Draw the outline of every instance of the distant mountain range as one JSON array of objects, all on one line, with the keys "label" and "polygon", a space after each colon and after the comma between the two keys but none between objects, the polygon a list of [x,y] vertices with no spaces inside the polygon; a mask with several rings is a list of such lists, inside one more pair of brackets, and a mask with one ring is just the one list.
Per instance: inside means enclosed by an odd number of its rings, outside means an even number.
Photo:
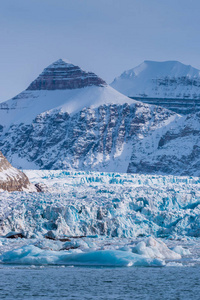
[{"label": "distant mountain range", "polygon": [[119,172],[132,172],[158,174],[195,175],[200,177],[200,143],[199,139],[200,117],[199,112],[189,116],[182,116],[159,106],[151,105],[136,101],[120,93],[111,87],[102,79],[93,73],[87,72],[67,61],[60,59],[44,69],[37,79],[33,81],[27,89],[15,97],[0,104],[0,148],[3,153],[14,166],[27,169],[70,169]]},{"label": "distant mountain range", "polygon": [[146,103],[160,105],[181,114],[186,114],[200,111],[200,70],[196,69],[191,66],[183,64],[177,61],[156,62],[154,61],[145,61],[138,66],[123,73],[112,82],[111,86],[127,96]]}]

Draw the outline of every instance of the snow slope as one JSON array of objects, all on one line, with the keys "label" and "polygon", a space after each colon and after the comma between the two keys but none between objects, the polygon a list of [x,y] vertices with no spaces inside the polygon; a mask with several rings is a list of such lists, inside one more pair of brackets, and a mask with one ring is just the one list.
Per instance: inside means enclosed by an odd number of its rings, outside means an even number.
[{"label": "snow slope", "polygon": [[58,110],[64,113],[66,112],[71,115],[78,112],[85,107],[97,108],[99,106],[105,104],[116,104],[133,103],[130,99],[108,86],[103,80],[93,73],[84,71],[77,66],[76,66],[61,59],[55,62],[43,70],[43,71],[30,85],[27,89],[15,97],[0,104],[0,125],[8,127],[13,124],[18,124],[22,123],[29,124],[40,114],[52,110]]},{"label": "snow slope", "polygon": [[96,108],[101,105],[108,104],[117,104],[121,105],[125,103],[133,104],[133,101],[127,97],[119,93],[112,88],[107,85],[103,87],[96,86],[86,87],[78,89],[60,90],[37,90],[31,91],[27,90],[12,99],[7,101],[0,104],[0,121],[1,125],[8,127],[13,124],[21,124],[19,123],[29,124],[39,115],[47,112],[51,115],[51,112],[58,111],[72,115],[78,112],[86,107]]},{"label": "snow slope", "polygon": [[140,99],[146,103],[155,104],[171,109],[179,113],[187,113],[195,110],[200,110],[200,70],[196,69],[191,66],[183,64],[177,61],[167,61],[163,62],[145,61],[138,66],[123,73],[112,82],[111,86],[120,92],[132,98]]}]

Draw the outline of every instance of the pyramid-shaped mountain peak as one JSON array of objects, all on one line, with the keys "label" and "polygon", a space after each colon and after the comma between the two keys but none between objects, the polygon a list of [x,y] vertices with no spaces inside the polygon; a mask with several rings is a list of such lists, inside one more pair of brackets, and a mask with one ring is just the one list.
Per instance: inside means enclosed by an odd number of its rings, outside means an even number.
[{"label": "pyramid-shaped mountain peak", "polygon": [[72,62],[67,59],[58,59],[58,60],[54,62],[46,68],[49,68],[47,69],[52,68],[62,68],[73,67],[75,66]]},{"label": "pyramid-shaped mountain peak", "polygon": [[106,85],[106,82],[95,74],[91,72],[87,72],[82,70],[79,66],[76,66],[67,60],[63,59],[59,59],[47,67],[43,71],[30,85],[26,90],[58,90],[73,89],[82,88],[88,86],[102,86]]}]

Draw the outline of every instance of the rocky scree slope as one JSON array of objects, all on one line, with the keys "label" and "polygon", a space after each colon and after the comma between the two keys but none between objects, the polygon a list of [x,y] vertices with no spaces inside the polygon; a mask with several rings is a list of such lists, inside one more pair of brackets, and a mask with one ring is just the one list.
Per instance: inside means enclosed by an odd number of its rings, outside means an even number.
[{"label": "rocky scree slope", "polygon": [[[30,85],[28,89],[12,99],[0,104],[0,123],[1,127],[0,146],[3,152],[15,166],[27,169],[73,169],[103,171],[169,174],[173,172],[178,175],[188,173],[188,165],[194,161],[193,148],[198,150],[199,140],[194,138],[193,126],[198,126],[198,114],[194,125],[192,116],[189,131],[186,138],[190,139],[191,147],[186,152],[177,153],[177,144],[182,150],[182,128],[187,127],[187,119],[175,113],[164,108],[135,101],[121,94],[109,86],[101,79],[94,74],[86,72],[66,61],[59,60],[44,70],[40,76]],[[176,141],[167,151],[165,147],[168,137],[173,131],[177,132]],[[192,171],[198,176],[197,162]],[[182,163],[177,165],[177,159],[181,159]],[[172,155],[173,159],[166,159]],[[165,168],[163,165],[166,160]]]}]

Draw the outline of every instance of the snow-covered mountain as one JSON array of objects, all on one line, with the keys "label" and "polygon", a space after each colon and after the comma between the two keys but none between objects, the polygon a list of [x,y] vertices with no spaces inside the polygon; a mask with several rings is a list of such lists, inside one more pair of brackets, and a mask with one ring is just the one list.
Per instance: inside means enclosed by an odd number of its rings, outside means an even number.
[{"label": "snow-covered mountain", "polygon": [[139,148],[135,149],[138,154],[131,157],[131,162],[129,165],[128,172],[135,173],[160,174],[183,175],[200,176],[200,112],[188,115],[181,118],[171,126],[169,126],[166,132],[159,141],[154,150],[149,151],[145,144],[150,143],[151,143],[151,138],[147,138],[142,140]]},{"label": "snow-covered mountain", "polygon": [[22,171],[18,170],[11,165],[3,155],[0,151],[0,192],[5,191],[10,191],[8,192],[17,191],[22,191],[37,192],[37,188],[32,184],[30,183],[28,178]]},{"label": "snow-covered mountain", "polygon": [[189,65],[185,65],[177,61],[167,61],[163,62],[145,61],[138,66],[123,73],[112,82],[111,86],[120,92],[130,97],[147,103],[159,105],[175,111],[182,114],[186,114],[200,110],[200,70],[196,69]]},{"label": "snow-covered mountain", "polygon": [[[101,171],[122,172],[156,173],[161,174],[191,174],[199,176],[200,172],[198,167],[199,155],[199,141],[198,134],[194,139],[194,132],[199,125],[199,118],[197,113],[194,122],[192,116],[190,124],[187,118],[161,107],[142,103],[131,99],[119,93],[94,74],[85,72],[78,67],[62,60],[60,60],[47,67],[41,74],[27,89],[17,96],[1,104],[0,111],[0,148],[4,154],[14,166],[26,169],[72,169]],[[187,151],[184,151],[183,142],[184,126],[187,133],[185,140]],[[176,132],[176,140],[173,144],[174,132]],[[193,169],[188,167],[195,161]],[[188,149],[186,140],[191,143]],[[181,152],[176,151],[179,147]],[[194,148],[196,154],[194,158]],[[181,163],[177,164],[180,159]]]},{"label": "snow-covered mountain", "polygon": [[155,139],[162,136],[161,132],[165,133],[165,127],[179,117],[171,112],[161,108],[140,103],[129,98],[119,93],[94,74],[85,72],[78,67],[62,60],[58,60],[44,70],[40,76],[23,92],[12,99],[1,104],[0,109],[1,131],[0,146],[3,152],[15,166],[26,168],[56,169],[60,168],[87,169],[127,172],[134,146],[150,132],[160,131]]}]

